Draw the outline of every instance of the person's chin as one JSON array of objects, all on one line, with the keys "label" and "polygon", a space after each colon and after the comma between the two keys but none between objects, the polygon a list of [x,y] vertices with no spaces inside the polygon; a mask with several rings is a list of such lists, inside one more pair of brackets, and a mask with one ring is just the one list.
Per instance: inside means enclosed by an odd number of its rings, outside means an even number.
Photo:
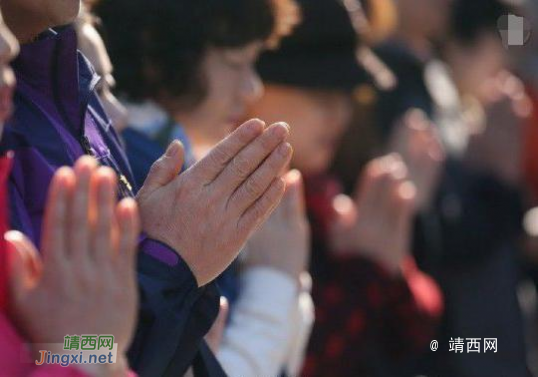
[{"label": "person's chin", "polygon": [[60,26],[69,24],[75,21],[79,15],[81,10],[81,0],[69,0],[64,7],[63,7],[58,15],[55,23],[58,24],[55,26]]}]

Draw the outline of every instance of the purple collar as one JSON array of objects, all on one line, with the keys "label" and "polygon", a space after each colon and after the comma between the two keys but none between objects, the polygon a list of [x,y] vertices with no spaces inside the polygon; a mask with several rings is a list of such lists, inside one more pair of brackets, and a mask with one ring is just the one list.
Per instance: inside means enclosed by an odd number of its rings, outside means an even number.
[{"label": "purple collar", "polygon": [[98,80],[92,68],[77,50],[77,37],[73,27],[64,27],[59,31],[49,30],[43,33],[37,41],[22,46],[19,56],[12,64],[18,81],[17,90],[19,94],[35,103],[45,107],[49,110],[57,111],[71,131],[78,135],[82,130],[87,103],[93,88]]}]

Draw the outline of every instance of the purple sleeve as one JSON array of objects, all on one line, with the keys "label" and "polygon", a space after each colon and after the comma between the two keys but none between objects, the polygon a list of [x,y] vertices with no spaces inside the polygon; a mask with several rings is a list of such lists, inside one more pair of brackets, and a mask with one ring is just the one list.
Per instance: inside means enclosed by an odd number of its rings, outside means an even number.
[{"label": "purple sleeve", "polygon": [[167,245],[159,241],[150,238],[143,233],[139,242],[139,250],[147,255],[173,269],[176,270],[176,276],[182,276],[185,283],[197,287],[197,282],[195,277],[188,265],[176,251]]}]

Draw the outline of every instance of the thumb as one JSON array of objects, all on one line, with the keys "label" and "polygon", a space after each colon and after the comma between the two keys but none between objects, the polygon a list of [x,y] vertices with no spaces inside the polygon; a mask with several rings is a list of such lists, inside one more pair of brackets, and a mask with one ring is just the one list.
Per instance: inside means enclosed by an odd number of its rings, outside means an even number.
[{"label": "thumb", "polygon": [[[409,181],[401,183],[394,193],[394,197],[391,204],[392,214],[391,218],[388,219],[387,223],[391,223],[393,232],[396,238],[399,238],[408,243],[412,226],[413,216],[415,208],[416,188],[414,184]],[[407,248],[410,245],[403,245]]]},{"label": "thumb", "polygon": [[173,179],[177,177],[180,172],[184,162],[184,148],[182,144],[179,140],[174,140],[167,149],[164,155],[153,164],[144,183],[144,184],[140,191],[140,195],[146,195],[160,188],[169,184]]},{"label": "thumb", "polygon": [[354,202],[349,196],[342,194],[335,196],[332,202],[332,208],[335,215],[336,223],[341,226],[348,228],[353,226],[357,220],[358,214],[357,208]]},{"label": "thumb", "polygon": [[10,290],[10,296],[16,299],[25,293],[29,288],[34,286],[41,276],[43,267],[39,254],[32,242],[23,234],[17,231],[10,231],[5,234],[4,238],[12,250],[9,254],[9,262],[8,275]]},{"label": "thumb", "polygon": [[292,170],[285,175],[286,186],[286,191],[285,195],[283,199],[283,203],[286,207],[287,215],[291,217],[301,218],[306,216],[306,209],[303,179],[301,173],[297,170]]}]

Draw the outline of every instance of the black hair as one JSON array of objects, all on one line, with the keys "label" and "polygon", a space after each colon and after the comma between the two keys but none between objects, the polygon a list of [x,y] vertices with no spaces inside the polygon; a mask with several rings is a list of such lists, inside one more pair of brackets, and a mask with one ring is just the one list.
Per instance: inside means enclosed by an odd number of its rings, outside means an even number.
[{"label": "black hair", "polygon": [[502,16],[516,13],[516,8],[507,1],[499,0],[455,0],[452,9],[450,27],[451,37],[464,44],[471,44],[477,40],[483,33],[497,33],[498,28],[497,25],[498,19]]},{"label": "black hair", "polygon": [[204,79],[201,75],[200,68],[203,56],[208,47],[237,48],[256,41],[272,43],[289,31],[295,22],[296,8],[293,0],[100,0],[93,9],[101,21],[106,32],[105,40],[114,66],[118,92],[133,101],[156,98],[164,93],[173,98],[189,98],[194,105],[205,96]]}]

